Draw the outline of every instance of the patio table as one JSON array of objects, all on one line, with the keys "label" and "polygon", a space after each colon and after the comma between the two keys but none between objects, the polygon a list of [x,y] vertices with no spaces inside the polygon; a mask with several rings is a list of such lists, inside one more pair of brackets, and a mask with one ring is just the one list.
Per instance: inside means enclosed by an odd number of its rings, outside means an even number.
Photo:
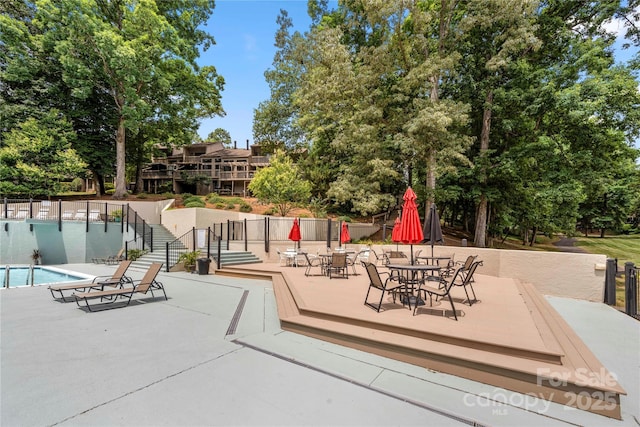
[{"label": "patio table", "polygon": [[[400,277],[400,281],[405,284],[405,291],[407,295],[412,294],[420,283],[425,280],[429,280],[429,278],[425,276],[430,272],[433,274],[441,269],[440,265],[410,264],[388,264],[387,267],[390,271],[392,276],[396,273]],[[425,303],[419,300],[414,295],[410,296],[408,301],[403,301],[403,303],[408,303],[410,309],[412,303],[416,304],[422,302],[423,305]],[[438,277],[434,275],[433,278]]]}]

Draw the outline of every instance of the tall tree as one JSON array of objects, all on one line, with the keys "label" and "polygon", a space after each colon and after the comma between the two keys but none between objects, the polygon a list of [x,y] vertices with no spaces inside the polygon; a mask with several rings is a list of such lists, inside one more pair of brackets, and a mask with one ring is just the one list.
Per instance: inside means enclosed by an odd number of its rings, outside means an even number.
[{"label": "tall tree", "polygon": [[222,113],[219,94],[224,82],[212,66],[198,67],[195,61],[199,54],[198,48],[202,45],[206,48],[213,42],[213,38],[200,29],[214,8],[213,0],[167,1],[162,2],[130,0],[37,0],[37,21],[48,41],[53,44],[63,69],[63,79],[72,89],[72,95],[85,100],[94,88],[99,88],[110,95],[117,112],[116,127],[116,187],[114,198],[126,197],[126,131],[136,133],[145,120],[179,112],[193,119]]}]

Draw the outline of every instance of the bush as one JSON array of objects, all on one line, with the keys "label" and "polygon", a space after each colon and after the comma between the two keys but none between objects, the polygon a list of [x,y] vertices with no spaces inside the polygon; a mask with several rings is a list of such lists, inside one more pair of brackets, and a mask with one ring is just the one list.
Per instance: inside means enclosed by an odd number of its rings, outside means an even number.
[{"label": "bush", "polygon": [[342,216],[338,217],[339,222],[340,221],[347,222],[349,223],[353,221],[352,220],[350,217],[346,216]]},{"label": "bush", "polygon": [[145,193],[139,193],[137,196],[138,199],[147,199],[148,197],[149,196]]},{"label": "bush", "polygon": [[223,201],[222,197],[215,193],[211,193],[211,194],[207,196],[207,199],[208,203],[215,204],[223,202]]},{"label": "bush", "polygon": [[278,212],[277,209],[278,208],[272,207],[268,209],[264,212],[264,215],[270,216],[276,214]]},{"label": "bush", "polygon": [[248,213],[252,212],[253,208],[252,209],[251,205],[244,203],[245,204],[241,204],[239,209],[240,211],[241,212]]},{"label": "bush", "polygon": [[173,193],[169,192],[164,192],[166,193],[162,193],[162,197],[166,198],[167,199],[175,199],[176,197]]},{"label": "bush", "polygon": [[200,207],[201,208],[206,206],[205,202],[200,199],[193,199],[192,197],[192,199],[185,203],[185,207],[188,208],[196,208]]},{"label": "bush", "polygon": [[193,201],[200,202],[204,203],[200,197],[190,195],[189,197],[183,198],[183,204],[185,204],[185,206],[189,203]]},{"label": "bush", "polygon": [[225,207],[225,209],[231,210],[235,209],[235,204],[230,202],[228,202]]},{"label": "bush", "polygon": [[142,249],[129,249],[127,252],[127,259],[134,261],[136,260],[146,253],[147,253],[147,251]]},{"label": "bush", "polygon": [[242,198],[238,197],[233,197],[228,200],[229,203],[240,204],[246,203]]},{"label": "bush", "polygon": [[223,202],[219,202],[215,204],[215,208],[218,209],[222,209],[226,206],[225,205]]},{"label": "bush", "polygon": [[113,195],[115,193],[115,189],[111,188],[113,189],[107,189],[105,192],[105,194],[109,195]]},{"label": "bush", "polygon": [[[115,188],[114,184],[109,182],[105,182],[104,185],[105,191],[114,190],[115,190]],[[113,194],[112,192],[111,194]]]}]

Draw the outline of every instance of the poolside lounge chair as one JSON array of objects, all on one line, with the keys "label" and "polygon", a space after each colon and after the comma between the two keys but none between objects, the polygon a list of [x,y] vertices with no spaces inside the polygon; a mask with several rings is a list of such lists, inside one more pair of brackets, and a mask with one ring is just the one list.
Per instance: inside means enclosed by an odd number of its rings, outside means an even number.
[{"label": "poolside lounge chair", "polygon": [[62,215],[62,220],[72,220],[74,217],[74,212],[70,210],[65,210]]},{"label": "poolside lounge chair", "polygon": [[67,290],[74,290],[72,291],[89,289],[104,290],[105,286],[115,287],[122,286],[126,283],[133,283],[131,278],[125,275],[125,274],[131,263],[130,259],[121,262],[112,276],[98,276],[94,278],[92,282],[61,285],[52,285],[48,287],[54,299],[60,299],[67,302],[63,292]]},{"label": "poolside lounge chair", "polygon": [[86,210],[80,209],[79,208],[73,218],[75,220],[79,220],[83,221],[86,220],[87,216]]},{"label": "poolside lounge chair", "polygon": [[48,218],[49,214],[49,209],[47,208],[43,208],[41,207],[38,213],[35,218],[40,220],[44,220]]},{"label": "poolside lounge chair", "polygon": [[15,212],[14,208],[9,208],[9,206],[6,210],[6,214],[4,207],[0,210],[0,218],[5,218],[9,219],[14,217],[14,212]]},{"label": "poolside lounge chair", "polygon": [[[150,290],[153,298],[155,296],[152,290],[162,290],[165,300],[168,299],[163,285],[155,279],[162,267],[163,263],[152,263],[142,279],[138,281],[133,281],[133,287],[75,293],[71,295],[76,299],[77,304],[80,308],[84,308],[80,302],[84,302],[86,307],[90,311],[95,311],[96,307],[100,310],[124,307],[129,305],[134,293],[139,293],[145,295]],[[122,304],[116,304],[121,298],[127,301]],[[96,303],[89,303],[96,300],[100,300]]]},{"label": "poolside lounge chair", "polygon": [[25,207],[21,207],[18,211],[15,216],[15,219],[25,219],[29,217],[29,208]]},{"label": "poolside lounge chair", "polygon": [[99,221],[100,219],[100,211],[98,210],[91,210],[88,217],[89,221]]},{"label": "poolside lounge chair", "polygon": [[105,258],[96,258],[92,260],[97,263],[103,263],[109,265],[117,264],[118,263],[124,260],[125,260],[125,249],[121,248],[116,255],[110,255],[109,257]]}]

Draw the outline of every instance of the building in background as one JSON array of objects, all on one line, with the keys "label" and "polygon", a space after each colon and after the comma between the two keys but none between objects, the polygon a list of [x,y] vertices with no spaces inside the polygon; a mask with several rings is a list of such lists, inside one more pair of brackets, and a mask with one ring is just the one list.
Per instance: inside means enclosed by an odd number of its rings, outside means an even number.
[{"label": "building in background", "polygon": [[152,162],[142,170],[143,191],[149,193],[162,193],[166,192],[204,195],[214,192],[224,195],[232,195],[245,196],[249,195],[248,186],[256,171],[269,165],[269,156],[262,155],[259,144],[250,146],[247,140],[247,149],[238,149],[234,141],[234,148],[226,148],[221,142],[193,144],[177,148],[157,147],[161,154],[152,158]]}]

